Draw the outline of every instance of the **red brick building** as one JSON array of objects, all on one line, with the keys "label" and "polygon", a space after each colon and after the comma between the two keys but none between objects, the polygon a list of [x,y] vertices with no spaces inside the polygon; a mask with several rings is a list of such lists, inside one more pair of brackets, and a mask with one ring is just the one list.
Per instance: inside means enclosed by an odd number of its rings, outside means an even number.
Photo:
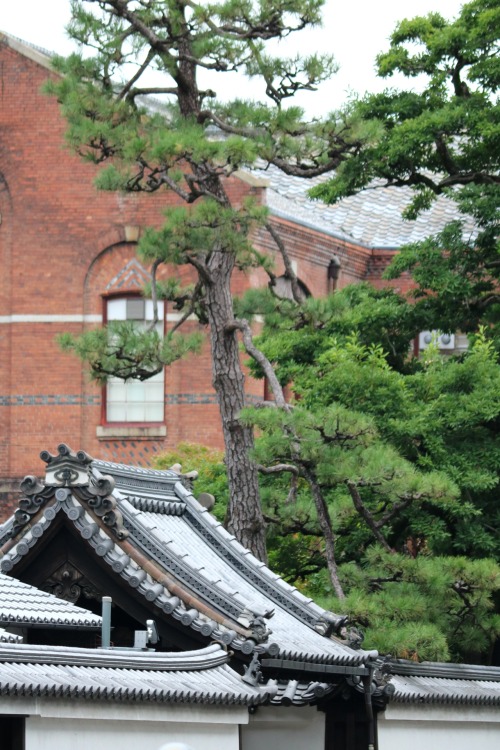
[{"label": "red brick building", "polygon": [[[0,503],[32,465],[36,446],[50,444],[54,435],[105,459],[147,466],[153,454],[182,440],[222,445],[218,410],[212,385],[208,351],[175,364],[153,382],[109,385],[105,390],[92,383],[78,358],[61,352],[55,337],[65,331],[77,334],[112,317],[146,318],[148,310],[136,302],[148,272],[135,257],[136,242],[145,226],[161,224],[165,202],[176,199],[166,193],[145,196],[97,192],[93,185],[96,168],[69,151],[64,142],[65,124],[56,101],[40,91],[50,69],[48,54],[0,33]],[[268,170],[232,178],[229,189],[234,200],[251,193],[267,205],[294,262],[298,276],[314,296],[324,295],[333,287],[364,279],[380,285],[380,274],[393,252],[404,242],[429,233],[429,218],[406,227],[399,217],[404,194],[393,190],[350,199],[333,208],[311,203],[304,194],[310,184]],[[267,282],[262,272],[252,271],[235,277],[235,293]],[[271,237],[262,231],[255,239],[259,247],[275,254]],[[263,383],[247,379],[249,397],[263,397]],[[165,305],[165,327],[173,324],[177,315]],[[438,208],[435,220],[442,222],[447,209]],[[328,268],[340,271],[334,283]]]}]

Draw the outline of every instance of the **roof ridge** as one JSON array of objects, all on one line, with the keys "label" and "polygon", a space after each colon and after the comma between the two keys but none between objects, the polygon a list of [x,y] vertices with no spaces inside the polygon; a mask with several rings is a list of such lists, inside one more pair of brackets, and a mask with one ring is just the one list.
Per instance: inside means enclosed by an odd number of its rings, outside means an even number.
[{"label": "roof ridge", "polygon": [[197,671],[209,669],[226,664],[229,659],[228,654],[217,644],[212,644],[204,648],[192,651],[176,652],[148,652],[117,648],[109,649],[94,649],[78,647],[52,646],[25,644],[6,644],[0,644],[0,661],[15,663],[43,664],[117,668],[124,669],[131,668],[149,671]]},{"label": "roof ridge", "polygon": [[382,672],[397,676],[403,676],[428,677],[446,679],[490,681],[495,681],[500,682],[500,667],[477,665],[472,665],[460,663],[420,662],[415,662],[404,660],[389,660],[382,667]]}]

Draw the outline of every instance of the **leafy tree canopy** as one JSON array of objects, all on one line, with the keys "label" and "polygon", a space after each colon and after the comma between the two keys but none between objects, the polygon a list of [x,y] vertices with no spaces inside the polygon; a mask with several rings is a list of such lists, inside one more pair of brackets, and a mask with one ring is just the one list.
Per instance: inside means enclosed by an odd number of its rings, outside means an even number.
[{"label": "leafy tree canopy", "polygon": [[[500,403],[498,397],[500,370],[494,345],[482,329],[463,355],[443,357],[432,344],[421,359],[412,358],[410,345],[419,328],[420,312],[390,289],[381,291],[359,284],[336,293],[325,300],[308,300],[284,314],[283,301],[262,300],[261,310],[267,310],[267,325],[256,343],[269,358],[282,382],[292,382],[297,401],[288,413],[278,408],[249,410],[246,417],[262,432],[256,446],[257,459],[268,467],[296,467],[300,486],[302,469],[313,467],[331,517],[337,572],[343,594],[340,598],[325,565],[293,580],[335,611],[346,611],[365,630],[368,645],[415,658],[485,659],[498,631],[499,620],[493,605],[499,583],[498,504]],[[281,544],[280,567],[292,580],[296,569],[287,563],[286,549],[314,549],[314,539],[294,527],[295,539]],[[303,505],[288,502],[283,510],[289,524],[295,509],[303,514]],[[443,617],[430,615],[437,608]],[[443,611],[442,600],[451,605]]]},{"label": "leafy tree canopy", "polygon": [[[231,298],[231,280],[234,270],[260,264],[268,270],[269,263],[252,245],[247,236],[254,225],[265,225],[275,238],[265,210],[253,201],[233,199],[228,181],[239,169],[253,165],[259,159],[292,175],[309,178],[329,172],[349,154],[356,152],[373,127],[369,124],[351,125],[342,114],[323,121],[309,121],[302,109],[288,103],[298,90],[311,90],[336,70],[332,57],[314,54],[290,58],[271,54],[269,44],[320,22],[323,0],[221,0],[209,3],[192,0],[73,0],[69,34],[82,46],[82,52],[53,62],[62,76],[49,82],[48,91],[57,96],[68,123],[67,142],[85,159],[101,166],[96,184],[102,189],[149,193],[167,191],[164,223],[143,233],[139,246],[140,256],[152,266],[152,300],[163,294],[182,314],[177,329],[192,315],[209,325],[215,388],[220,408],[231,492],[227,522],[240,541],[265,560],[264,525],[260,507],[256,470],[248,455],[253,443],[252,429],[238,421],[244,401],[244,380],[239,361],[238,336],[244,323],[236,323]],[[146,378],[200,344],[197,340],[169,336],[163,344],[159,342],[154,326],[144,333],[115,323],[107,335],[92,332],[77,340],[65,336],[64,343],[90,364],[92,374],[101,380],[110,376]],[[261,81],[262,101],[251,102],[241,99],[224,105],[215,91],[200,82],[206,70],[217,74],[215,86],[224,86],[225,73],[237,71]],[[157,269],[166,264],[191,266],[194,281],[188,288],[157,282]]]},{"label": "leafy tree canopy", "polygon": [[381,94],[367,96],[352,105],[362,119],[375,120],[381,129],[381,136],[343,164],[332,180],[312,191],[313,195],[331,203],[346,195],[351,195],[366,187],[377,177],[386,185],[409,186],[415,191],[414,201],[407,213],[408,218],[430,205],[435,196],[456,188],[453,195],[467,201],[469,185],[481,186],[486,194],[500,184],[498,143],[500,138],[499,104],[496,95],[500,81],[499,51],[500,9],[496,0],[474,0],[464,5],[458,19],[448,22],[438,13],[400,22],[391,37],[391,46],[388,52],[377,56],[379,76],[388,77],[397,72],[411,79],[421,75],[426,81],[423,92],[418,93],[411,88],[404,91],[387,90]]},{"label": "leafy tree canopy", "polygon": [[[496,336],[500,312],[498,292],[500,277],[499,245],[500,187],[500,105],[498,98],[500,75],[499,55],[500,9],[496,0],[474,0],[464,5],[456,20],[446,21],[439,13],[400,22],[392,35],[390,50],[377,58],[379,76],[390,78],[396,72],[405,75],[411,85],[402,91],[388,89],[381,94],[367,96],[351,105],[357,119],[379,126],[379,134],[338,167],[334,177],[310,192],[315,197],[332,202],[365,189],[378,189],[384,186],[405,187],[412,190],[413,198],[403,217],[410,220],[426,209],[440,196],[456,203],[457,219],[435,236],[403,248],[385,274],[388,279],[410,271],[417,286],[413,293],[420,315],[421,329],[473,332],[483,323],[491,324],[490,335]],[[411,81],[417,77],[425,82],[421,94],[414,90]],[[465,215],[475,223],[475,231],[466,230]]]}]

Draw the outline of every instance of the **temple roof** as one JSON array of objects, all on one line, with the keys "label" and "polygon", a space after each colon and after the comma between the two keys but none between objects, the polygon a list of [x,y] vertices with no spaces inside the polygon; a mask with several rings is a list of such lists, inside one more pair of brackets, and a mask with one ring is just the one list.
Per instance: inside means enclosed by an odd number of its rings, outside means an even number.
[{"label": "temple roof", "polygon": [[[11,634],[0,632],[0,693],[11,695],[57,695],[125,701],[210,702],[245,705],[267,702],[277,705],[305,705],[329,696],[343,683],[363,690],[363,680],[373,674],[374,699],[402,703],[500,705],[500,668],[436,663],[418,663],[377,657],[377,653],[356,650],[334,634],[345,625],[344,618],[325,611],[280,578],[243,548],[195,498],[176,471],[157,471],[94,460],[82,451],[75,453],[62,443],[55,456],[44,450],[41,455],[47,466],[44,482],[31,475],[22,482],[23,497],[14,516],[0,528],[0,568],[14,577],[26,560],[37,561],[36,552],[60,525],[68,526],[84,540],[86,557],[96,556],[123,587],[130,587],[153,617],[175,622],[180,630],[212,645],[197,650],[171,653],[116,648],[94,649],[35,646],[6,642]],[[101,619],[79,609],[4,575],[0,577],[16,617],[39,621],[55,627],[73,620],[95,624]],[[227,664],[232,651],[252,660],[242,677]],[[263,684],[263,673],[275,679]],[[34,600],[43,603],[34,613]]]},{"label": "temple roof", "polygon": [[[0,622],[1,626],[32,627],[49,627],[88,629],[101,628],[101,617],[85,609],[58,598],[49,593],[0,573]],[[12,640],[11,634],[7,634],[8,640]],[[0,641],[5,640],[0,633]]]},{"label": "temple roof", "polygon": [[83,699],[122,702],[203,703],[230,705],[256,705],[269,702],[278,692],[274,680],[263,686],[253,686],[245,683],[240,675],[229,667],[227,654],[216,644],[200,650],[181,653],[147,653],[131,650],[98,650],[94,649],[4,644],[0,646],[0,696],[11,696]]},{"label": "temple roof", "polygon": [[174,620],[177,626],[207,642],[215,640],[247,656],[254,652],[317,664],[358,666],[366,660],[367,653],[352,648],[334,633],[342,628],[346,619],[324,610],[273,572],[239,544],[207,510],[200,505],[175,472],[150,470],[94,460],[81,451],[77,455],[62,444],[56,457],[45,451],[40,455],[48,463],[45,482],[29,476],[21,483],[24,496],[15,515],[0,528],[0,569],[14,576],[24,557],[34,555],[53,525],[62,519],[74,528],[89,549],[125,587],[130,586],[147,606]]},{"label": "temple roof", "polygon": [[3,628],[0,628],[0,643],[23,643],[23,636],[19,634],[12,633],[8,631]]},{"label": "temple roof", "polygon": [[500,668],[480,665],[455,664],[428,662],[418,663],[401,660],[389,660],[384,664],[383,669],[389,679],[391,687],[391,702],[410,704],[446,704],[500,706]]}]

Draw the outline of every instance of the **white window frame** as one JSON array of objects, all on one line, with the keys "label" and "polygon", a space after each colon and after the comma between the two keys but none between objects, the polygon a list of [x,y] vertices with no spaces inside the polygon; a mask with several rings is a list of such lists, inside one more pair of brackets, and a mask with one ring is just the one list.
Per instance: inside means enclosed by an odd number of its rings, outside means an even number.
[{"label": "white window frame", "polygon": [[[113,425],[133,424],[140,425],[163,424],[165,417],[165,369],[148,379],[144,381],[133,379],[126,381],[119,378],[110,378],[105,387],[105,409],[104,420],[106,424]],[[153,301],[135,296],[125,295],[121,297],[113,297],[105,298],[104,303],[106,307],[106,321],[119,320],[135,320],[138,325],[147,326],[153,319]],[[158,330],[163,336],[164,330],[165,307],[163,301],[158,301]],[[137,317],[140,313],[138,302],[144,302],[144,317]]]}]

